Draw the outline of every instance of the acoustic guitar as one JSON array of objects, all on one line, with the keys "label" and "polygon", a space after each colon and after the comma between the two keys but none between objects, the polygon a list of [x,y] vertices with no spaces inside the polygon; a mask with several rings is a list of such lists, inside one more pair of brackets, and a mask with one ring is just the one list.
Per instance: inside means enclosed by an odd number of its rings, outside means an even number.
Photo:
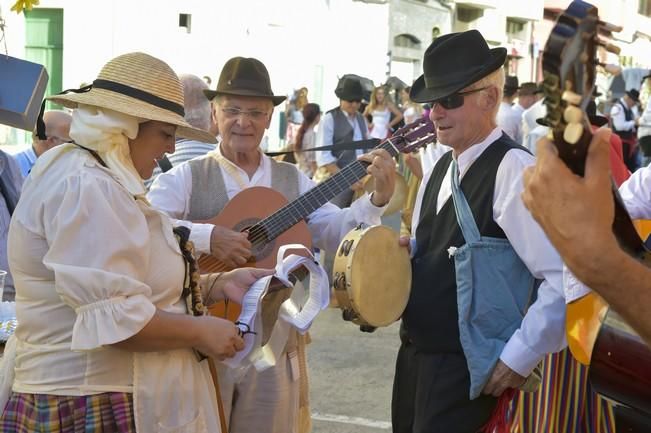
[{"label": "acoustic guitar", "polygon": [[[558,150],[559,156],[575,174],[583,176],[587,152],[592,136],[590,125],[584,112],[594,90],[596,69],[600,64],[597,58],[597,49],[601,46],[609,51],[618,52],[617,48],[602,40],[599,35],[622,29],[600,21],[597,8],[583,1],[575,0],[559,17],[546,44],[543,54],[544,91],[547,114],[544,121],[550,128],[551,137]],[[589,366],[589,377],[595,390],[608,399],[651,418],[651,350],[631,328],[594,292],[567,305],[567,335],[568,345],[574,357],[581,363]],[[613,230],[620,244],[627,252],[645,262],[651,257],[626,210],[613,182],[613,196],[615,204],[615,217],[613,223]]]},{"label": "acoustic guitar", "polygon": [[[247,231],[249,240],[252,245],[252,254],[245,266],[273,268],[276,264],[276,256],[280,246],[292,243],[300,243],[311,249],[311,237],[305,219],[314,211],[367,175],[366,169],[370,163],[363,161],[354,161],[335,174],[289,203],[281,193],[266,187],[254,187],[245,189],[232,198],[218,215],[206,221],[201,221],[228,228],[237,231]],[[433,124],[429,120],[423,118],[396,131],[393,136],[385,140],[376,147],[387,151],[393,158],[401,152],[409,153],[436,140]],[[201,255],[198,260],[201,272],[219,272],[231,269],[211,255]],[[236,320],[239,315],[239,308],[222,302],[211,307],[211,314]]]}]

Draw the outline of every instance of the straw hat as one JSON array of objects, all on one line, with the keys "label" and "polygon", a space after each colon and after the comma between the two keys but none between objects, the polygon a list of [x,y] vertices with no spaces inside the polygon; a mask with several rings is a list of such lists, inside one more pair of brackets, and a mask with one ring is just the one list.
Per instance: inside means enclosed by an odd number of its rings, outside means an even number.
[{"label": "straw hat", "polygon": [[175,72],[164,62],[147,54],[137,52],[121,55],[111,60],[103,67],[93,84],[80,93],[69,93],[50,96],[45,99],[69,108],[76,108],[80,104],[106,108],[135,117],[177,125],[176,136],[212,143],[216,143],[216,138],[206,131],[192,127],[185,121],[183,88]]}]

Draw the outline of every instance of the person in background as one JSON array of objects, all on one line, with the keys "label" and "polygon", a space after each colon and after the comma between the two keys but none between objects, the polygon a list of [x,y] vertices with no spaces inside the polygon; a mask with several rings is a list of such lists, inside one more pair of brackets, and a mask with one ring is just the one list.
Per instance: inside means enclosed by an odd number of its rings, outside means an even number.
[{"label": "person in background", "polygon": [[363,113],[364,117],[370,119],[369,128],[369,136],[383,140],[392,134],[394,126],[400,123],[403,118],[403,114],[397,109],[393,103],[386,98],[386,89],[384,86],[374,87],[370,100]]},{"label": "person in background", "polygon": [[[327,112],[321,119],[317,134],[317,147],[333,145],[335,150],[318,152],[316,156],[317,170],[314,179],[318,182],[322,181],[334,174],[363,154],[363,150],[338,150],[337,145],[368,139],[369,135],[367,124],[359,109],[363,96],[363,89],[359,80],[351,77],[346,77],[339,80],[335,93],[339,100],[339,106]],[[354,193],[353,189],[347,189],[330,201],[341,208],[347,207],[351,204]],[[362,188],[361,184],[356,184],[352,188]]]},{"label": "person in background", "polygon": [[48,100],[74,109],[70,136],[75,141],[56,147],[39,158],[26,182],[11,222],[9,237],[9,262],[15,279],[17,319],[21,322],[8,342],[3,356],[0,427],[1,432],[105,432],[128,433],[168,430],[195,433],[220,430],[216,393],[207,357],[222,361],[244,347],[241,330],[230,321],[205,315],[205,307],[225,297],[241,300],[251,284],[274,270],[242,269],[199,277],[186,229],[173,227],[170,218],[153,208],[145,198],[143,179],[150,178],[158,157],[174,151],[175,135],[209,142],[216,140],[210,133],[191,127],[183,118],[183,90],[175,73],[165,62],[143,53],[129,53],[114,58],[103,67],[92,87],[85,92],[50,96]]},{"label": "person in background", "polygon": [[8,264],[8,235],[10,224],[10,220],[14,212],[20,196],[23,183],[23,177],[16,161],[10,155],[3,151],[0,151],[0,191],[3,199],[0,203],[0,269],[7,271],[5,278],[1,301],[14,301],[15,297],[15,290],[13,277]]},{"label": "person in background", "polygon": [[637,105],[639,101],[639,93],[636,89],[632,89],[625,92],[625,95],[614,103],[610,111],[610,115],[614,133],[618,135],[622,141],[624,162],[631,172],[635,172],[639,166],[639,147],[637,141],[637,127],[640,122],[640,117]]},{"label": "person in background", "polygon": [[514,109],[514,103],[519,87],[519,82],[517,76],[506,76],[503,91],[503,96],[497,116],[497,124],[510,138],[520,144],[521,144],[521,113],[516,112]]},{"label": "person in background", "polygon": [[[208,87],[205,81],[194,75],[190,74],[181,74],[179,79],[183,87],[184,99],[185,120],[193,127],[207,131],[215,138],[218,134],[218,130],[214,112],[209,101],[207,101],[203,93]],[[154,170],[152,177],[145,182],[146,186],[149,187],[155,178],[164,171],[167,171],[173,167],[191,159],[201,156],[215,149],[214,143],[182,138],[176,140],[174,153],[165,155],[158,161],[158,165]]]},{"label": "person in background", "polygon": [[46,138],[42,139],[38,137],[35,129],[32,135],[32,147],[14,155],[14,157],[18,163],[23,177],[27,177],[37,158],[49,149],[66,142],[70,141],[69,133],[71,120],[71,115],[63,111],[54,110],[52,111],[46,111],[43,116]]},{"label": "person in background", "polygon": [[321,113],[319,105],[314,103],[308,103],[303,108],[303,121],[297,133],[294,146],[295,158],[299,169],[311,179],[316,171],[316,157],[315,153],[308,150],[315,147],[316,135],[315,129],[320,121]]},{"label": "person in background", "polygon": [[408,86],[400,91],[404,122],[406,124],[410,124],[414,122],[423,116],[423,109],[422,105],[414,102],[410,100],[409,95],[411,88],[412,87]]}]

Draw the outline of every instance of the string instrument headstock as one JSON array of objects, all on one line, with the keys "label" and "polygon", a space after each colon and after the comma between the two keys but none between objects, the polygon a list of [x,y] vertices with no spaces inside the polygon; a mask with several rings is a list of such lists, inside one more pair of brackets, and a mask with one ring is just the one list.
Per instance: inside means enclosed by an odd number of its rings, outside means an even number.
[{"label": "string instrument headstock", "polygon": [[[620,27],[600,21],[597,8],[589,3],[579,0],[574,0],[559,17],[546,44],[543,54],[543,71],[544,75],[543,88],[547,113],[544,121],[550,128],[551,138],[558,150],[559,156],[574,173],[583,176],[585,172],[585,162],[592,137],[591,127],[585,111],[594,91],[597,66],[607,67],[597,60],[597,47],[602,46],[609,51],[619,54],[619,49],[601,39],[599,33],[622,31]],[[613,230],[623,248],[637,257],[646,254],[646,248],[639,236],[613,182],[613,193],[615,201],[615,217],[613,223]]]},{"label": "string instrument headstock", "polygon": [[391,141],[392,145],[400,152],[405,153],[411,153],[428,144],[436,142],[436,137],[435,128],[431,120],[425,118],[421,118],[395,131],[391,137],[383,142],[384,143]]},{"label": "string instrument headstock", "polygon": [[591,128],[585,110],[594,91],[597,66],[608,67],[599,62],[597,56],[597,48],[602,45],[606,50],[618,53],[619,48],[601,39],[599,34],[604,32],[621,31],[621,28],[599,20],[598,9],[589,3],[579,0],[574,0],[559,17],[547,41],[543,54],[543,72],[544,76],[543,87],[547,112],[545,123],[550,127],[553,140],[559,151],[559,155],[576,174],[583,175],[587,150],[592,137]]}]

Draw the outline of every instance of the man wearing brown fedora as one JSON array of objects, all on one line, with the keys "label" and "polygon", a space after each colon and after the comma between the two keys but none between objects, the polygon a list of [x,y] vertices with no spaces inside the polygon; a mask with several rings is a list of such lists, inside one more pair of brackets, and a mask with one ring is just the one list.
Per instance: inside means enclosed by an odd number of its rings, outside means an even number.
[{"label": "man wearing brown fedora", "polygon": [[[206,96],[213,101],[213,108],[222,140],[216,150],[206,155],[175,167],[157,178],[148,196],[152,204],[175,218],[190,221],[206,220],[218,214],[230,199],[242,190],[257,186],[271,187],[280,192],[290,201],[311,189],[315,184],[293,165],[273,160],[262,153],[259,146],[265,131],[269,127],[274,107],[281,103],[286,97],[273,95],[267,69],[259,59],[236,57],[226,62],[221,72],[216,91],[205,91]],[[300,370],[297,356],[301,344],[296,332],[292,332],[285,347],[284,361],[260,373],[251,367],[240,380],[235,381],[236,373],[223,366],[218,366],[221,391],[230,433],[266,432],[277,433],[297,432],[298,416],[300,403],[302,420],[309,423],[306,389],[306,372]],[[388,153],[382,150],[375,150],[362,158],[372,163],[367,171],[375,177],[376,189],[372,196],[365,195],[353,203],[350,208],[341,209],[329,202],[309,215],[307,223],[315,245],[327,251],[334,251],[343,237],[359,223],[379,224],[381,215],[393,192],[394,184],[394,162]],[[199,252],[211,254],[226,264],[235,267],[245,264],[251,254],[251,244],[244,233],[213,225],[187,222],[191,229],[190,237]],[[302,389],[299,397],[299,382]]]},{"label": "man wearing brown fedora", "polygon": [[415,81],[409,96],[413,101],[431,104],[430,118],[434,123],[438,140],[451,148],[424,177],[416,201],[411,239],[401,237],[401,244],[411,246],[413,275],[409,302],[403,314],[400,332],[401,344],[397,359],[392,402],[393,433],[475,433],[481,429],[492,432],[494,427],[507,422],[508,405],[517,387],[536,388],[536,379],[531,373],[546,353],[558,351],[564,346],[564,304],[561,260],[520,199],[523,169],[535,159],[497,126],[496,118],[503,92],[505,48],[490,48],[478,30],[440,36],[426,50],[423,61],[424,74]]}]

